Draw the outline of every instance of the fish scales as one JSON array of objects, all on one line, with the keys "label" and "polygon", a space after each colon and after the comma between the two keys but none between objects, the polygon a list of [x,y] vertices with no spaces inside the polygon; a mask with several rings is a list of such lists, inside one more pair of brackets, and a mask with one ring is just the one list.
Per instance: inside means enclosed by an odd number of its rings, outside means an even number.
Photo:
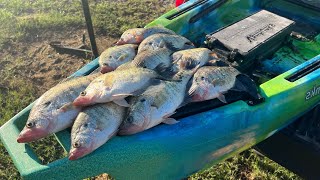
[{"label": "fish scales", "polygon": [[102,73],[106,73],[114,70],[121,65],[130,61],[133,60],[136,55],[138,46],[133,44],[126,44],[124,45],[111,47],[107,49],[100,55],[99,60],[99,64],[101,68],[100,72]]},{"label": "fish scales", "polygon": [[103,103],[112,101],[122,106],[128,107],[129,105],[124,98],[128,96],[135,95],[138,91],[142,91],[151,84],[151,80],[157,78],[161,78],[155,71],[148,69],[137,67],[130,67],[132,68],[118,70],[105,74],[97,78],[91,82],[84,92],[77,97],[73,103],[76,106],[85,106],[98,103]]},{"label": "fish scales", "polygon": [[162,27],[151,27],[147,28],[135,28],[127,30],[122,34],[119,40],[116,44],[118,45],[125,44],[138,44],[145,39],[150,36],[156,34],[175,34],[175,32],[169,29]]},{"label": "fish scales", "polygon": [[168,117],[175,113],[175,111],[183,102],[185,97],[186,85],[194,72],[192,71],[185,72],[180,72],[173,77],[173,81],[161,81],[160,84],[149,87],[145,92],[138,96],[134,98],[133,103],[129,109],[127,118],[124,121],[120,128],[119,135],[125,135],[134,134],[150,128],[155,126],[163,122],[171,124],[178,122],[173,119]]},{"label": "fish scales", "polygon": [[223,67],[219,67],[217,68],[205,68],[202,75],[205,77],[206,76],[208,76],[209,81],[214,82],[215,85],[218,86],[223,86],[229,84],[227,85],[231,86],[230,89],[234,84],[236,75],[240,72],[233,68]]},{"label": "fish scales", "polygon": [[192,42],[186,38],[182,36],[177,35],[159,34],[154,34],[143,40],[139,46],[138,50],[138,54],[144,51],[152,51],[161,48],[165,47],[171,50],[175,50],[173,51],[184,49],[188,49],[192,47]]},{"label": "fish scales", "polygon": [[195,49],[190,49],[178,51],[172,54],[173,64],[174,64],[174,68],[173,70],[177,72],[178,71],[182,71],[180,70],[186,69],[190,70],[196,67],[196,66],[201,67],[205,65],[210,59],[211,58],[210,55],[212,52],[212,51],[206,48],[193,48]]},{"label": "fish scales", "polygon": [[200,68],[195,74],[193,78],[191,87],[190,88],[188,93],[192,102],[196,102],[201,101],[217,98],[221,101],[225,103],[227,103],[223,94],[235,87],[237,77],[240,73],[236,68],[230,67],[205,66],[205,67]]},{"label": "fish scales", "polygon": [[172,54],[172,51],[166,48],[161,48],[153,51],[144,51],[138,54],[134,60],[132,62],[133,65],[137,67],[142,67],[150,69],[154,69],[159,65],[161,64],[164,68],[171,66],[171,59],[170,55]]}]

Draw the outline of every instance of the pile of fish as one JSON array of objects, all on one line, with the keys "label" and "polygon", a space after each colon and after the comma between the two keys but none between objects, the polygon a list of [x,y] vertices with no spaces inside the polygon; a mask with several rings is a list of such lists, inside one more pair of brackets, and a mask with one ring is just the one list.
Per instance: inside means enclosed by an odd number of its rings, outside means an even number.
[{"label": "pile of fish", "polygon": [[69,154],[69,159],[74,160],[87,155],[105,143],[115,135],[131,135],[151,128],[161,123],[174,124],[179,122],[171,117],[178,108],[192,102],[198,102],[217,98],[227,104],[224,94],[230,90],[249,91],[245,82],[252,82],[252,80],[224,62],[220,62],[218,55],[207,48],[195,48],[192,42],[168,29],[161,27],[152,27],[150,28],[136,28],[125,31],[116,45],[104,51],[99,58],[99,63],[101,72],[83,77],[77,77],[60,83],[45,93],[35,102],[25,126],[17,140],[20,144],[36,140],[65,129],[71,127],[71,139],[72,147]]}]

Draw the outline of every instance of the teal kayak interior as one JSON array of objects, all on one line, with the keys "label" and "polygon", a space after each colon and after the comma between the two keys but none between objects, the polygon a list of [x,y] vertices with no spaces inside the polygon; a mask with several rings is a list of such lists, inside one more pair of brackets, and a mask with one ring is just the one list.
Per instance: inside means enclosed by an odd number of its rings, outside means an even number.
[{"label": "teal kayak interior", "polygon": [[[258,79],[255,81],[260,84],[278,75],[287,71],[320,54],[320,12],[319,3],[311,1],[304,3],[302,3],[307,1],[277,0],[263,0],[259,1],[251,0],[219,0],[211,1],[202,0],[198,1],[192,1],[184,6],[179,11],[174,14],[169,15],[164,15],[166,19],[178,18],[180,15],[183,20],[174,22],[167,25],[167,27],[190,39],[197,46],[205,46],[204,42],[207,35],[229,25],[245,18],[261,10],[266,10],[294,21],[295,25],[293,29],[293,34],[287,39],[287,43],[283,43],[282,47],[278,48],[278,51],[271,56],[267,57],[255,63],[254,74],[259,74]],[[194,11],[189,13],[185,10]]]},{"label": "teal kayak interior", "polygon": [[[273,54],[262,58],[257,54],[255,61],[250,68],[246,69],[243,73],[247,74],[259,85],[315,57],[320,54],[320,7],[313,4],[304,4],[289,0],[263,0],[259,1],[251,0],[215,0],[211,1],[202,0],[198,1],[192,1],[179,9],[177,13],[161,16],[167,19],[172,20],[181,16],[181,21],[177,20],[168,24],[167,27],[188,38],[198,47],[208,47],[205,43],[207,35],[220,30],[225,27],[244,19],[262,10],[266,10],[291,20],[295,22],[291,33],[281,44]],[[186,117],[190,115],[202,112],[225,105],[225,104],[216,99],[213,100],[191,104],[181,108],[177,112],[174,116],[176,118]],[[233,91],[229,91],[226,95],[226,99],[230,104],[239,100],[250,101],[250,97],[246,94]],[[189,13],[187,11],[196,11]],[[159,21],[160,25],[163,22]]]}]

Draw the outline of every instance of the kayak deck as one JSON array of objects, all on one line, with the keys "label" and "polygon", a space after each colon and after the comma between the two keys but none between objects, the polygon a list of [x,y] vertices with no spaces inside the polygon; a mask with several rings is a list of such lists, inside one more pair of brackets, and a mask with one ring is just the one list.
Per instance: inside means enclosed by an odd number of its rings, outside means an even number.
[{"label": "kayak deck", "polygon": [[[270,59],[272,60],[277,57],[292,59],[298,57],[304,60],[293,64],[293,68],[276,72],[270,72],[274,67],[267,68],[264,75],[256,79],[261,95],[265,98],[265,102],[251,106],[245,101],[246,97],[235,94],[226,97],[234,100],[228,105],[219,104],[214,100],[190,106],[177,112],[180,122],[174,125],[162,124],[149,130],[130,136],[115,137],[88,156],[75,161],[69,161],[67,157],[57,160],[46,165],[42,165],[36,155],[28,144],[17,144],[16,139],[27,119],[32,104],[18,114],[0,128],[0,137],[18,169],[24,179],[36,179],[45,176],[49,179],[72,179],[89,177],[106,172],[115,178],[124,179],[176,179],[183,178],[209,165],[217,163],[254,145],[275,133],[315,106],[320,102],[320,95],[315,94],[307,98],[307,94],[315,88],[319,87],[320,69],[317,68],[292,82],[288,81],[287,78],[309,67],[316,66],[320,61],[318,38],[316,34],[309,37],[314,40],[310,42],[295,42],[300,49],[300,53],[283,53],[285,46],[279,49]],[[191,1],[171,11],[149,24],[149,26],[161,24],[190,39],[198,46],[202,45],[205,35],[246,17],[261,9],[265,9],[283,15],[288,18],[293,18],[287,9],[295,9],[297,5],[293,4],[289,5],[287,1],[263,1],[246,0],[238,1],[223,1],[219,0],[203,1]],[[57,139],[67,152],[70,148],[70,132],[66,130],[56,134]],[[98,67],[98,60],[96,59],[75,73],[76,76],[89,74]],[[304,14],[295,14],[295,21],[302,21],[306,17],[320,17],[320,13],[305,10]],[[312,18],[307,23],[319,34],[318,28],[320,23]],[[182,12],[178,13],[182,9],[189,9]],[[198,12],[209,12],[204,15]]]}]

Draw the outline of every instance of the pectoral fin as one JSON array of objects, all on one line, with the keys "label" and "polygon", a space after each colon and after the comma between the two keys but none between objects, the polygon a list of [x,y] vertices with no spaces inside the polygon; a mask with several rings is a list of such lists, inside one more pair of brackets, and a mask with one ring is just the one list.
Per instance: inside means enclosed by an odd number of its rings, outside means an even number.
[{"label": "pectoral fin", "polygon": [[128,102],[124,99],[117,99],[119,100],[114,100],[112,101],[120,106],[126,107],[130,107],[130,103],[129,105]]},{"label": "pectoral fin", "polygon": [[134,94],[116,94],[112,95],[113,99],[121,99],[125,98],[129,96],[132,96]]},{"label": "pectoral fin", "polygon": [[238,89],[238,90],[246,92],[251,96],[256,99],[259,99],[260,97],[258,91],[257,86],[253,80],[248,76],[244,74],[240,74],[236,76],[236,78],[235,87],[231,89],[233,90]]},{"label": "pectoral fin", "polygon": [[165,47],[166,44],[164,40],[161,40],[159,44],[160,49],[161,48]]},{"label": "pectoral fin", "polygon": [[171,125],[174,124],[179,123],[179,121],[178,121],[173,118],[167,118],[165,119],[164,119],[163,123]]},{"label": "pectoral fin", "polygon": [[172,64],[174,64],[178,62],[182,57],[182,55],[180,54],[177,55],[177,54],[173,57],[172,62],[173,60]]},{"label": "pectoral fin", "polygon": [[227,102],[224,95],[220,93],[219,94],[217,98],[222,102],[225,103],[227,103]]},{"label": "pectoral fin", "polygon": [[63,112],[65,112],[69,110],[71,110],[76,108],[73,104],[72,102],[65,104],[61,107],[58,109],[61,110]]}]

